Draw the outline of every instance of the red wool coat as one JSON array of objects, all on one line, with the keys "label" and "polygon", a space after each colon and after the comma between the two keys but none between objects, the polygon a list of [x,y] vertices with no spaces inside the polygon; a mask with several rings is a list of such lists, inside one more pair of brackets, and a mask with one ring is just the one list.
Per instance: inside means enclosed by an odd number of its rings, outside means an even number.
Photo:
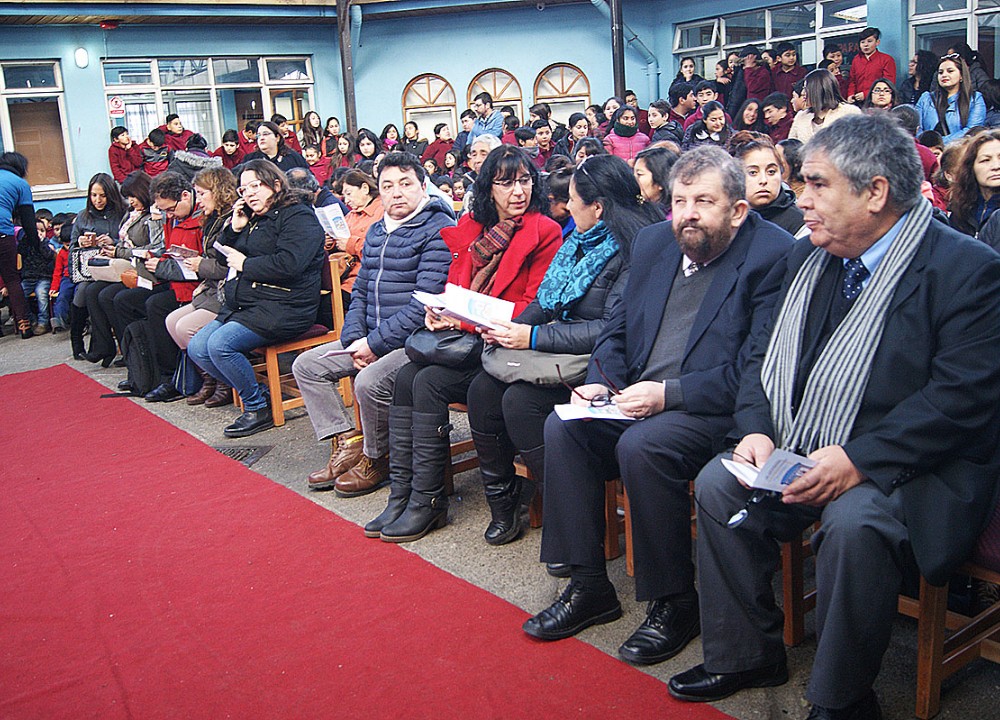
[{"label": "red wool coat", "polygon": [[[517,316],[534,300],[539,286],[549,265],[562,242],[561,228],[555,221],[536,212],[530,212],[524,216],[524,224],[514,235],[497,268],[491,295],[515,303],[513,317]],[[468,289],[474,275],[470,247],[483,231],[483,226],[472,218],[471,213],[466,213],[459,221],[457,226],[442,229],[441,235],[453,255],[447,281]]]}]

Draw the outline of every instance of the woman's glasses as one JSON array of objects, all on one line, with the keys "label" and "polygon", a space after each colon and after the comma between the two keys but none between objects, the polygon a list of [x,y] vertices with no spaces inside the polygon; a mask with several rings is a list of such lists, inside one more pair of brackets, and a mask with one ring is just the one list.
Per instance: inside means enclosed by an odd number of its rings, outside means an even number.
[{"label": "woman's glasses", "polygon": [[533,179],[529,176],[524,176],[512,179],[508,179],[494,180],[492,184],[506,191],[512,191],[515,185],[519,185],[523,189],[530,192],[533,184]]},{"label": "woman's glasses", "polygon": [[589,399],[583,396],[578,390],[574,388],[565,381],[562,375],[560,366],[557,364],[556,369],[560,382],[563,386],[570,390],[572,394],[589,403],[591,407],[605,407],[613,402],[613,396],[617,395],[621,392],[617,387],[606,375],[603,371],[599,360],[594,359],[593,362],[597,371],[610,389],[608,394],[597,395]]},{"label": "woman's glasses", "polygon": [[260,189],[263,184],[262,181],[252,181],[243,186],[237,187],[237,193],[241,198],[247,193],[256,193]]}]

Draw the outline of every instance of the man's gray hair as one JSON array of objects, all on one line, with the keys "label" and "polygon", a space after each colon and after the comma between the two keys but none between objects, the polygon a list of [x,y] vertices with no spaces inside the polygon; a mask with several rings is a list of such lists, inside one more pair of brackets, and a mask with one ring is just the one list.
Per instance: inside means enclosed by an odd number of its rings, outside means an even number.
[{"label": "man's gray hair", "polygon": [[820,130],[804,147],[802,153],[803,164],[820,152],[846,178],[853,191],[858,195],[870,187],[874,177],[883,176],[889,181],[889,205],[898,210],[907,211],[919,201],[923,170],[913,139],[889,113],[876,112],[870,115],[860,115],[845,117]]},{"label": "man's gray hair", "polygon": [[290,168],[286,173],[290,187],[297,189],[307,191],[314,194],[321,189],[317,179],[311,171],[304,168]]},{"label": "man's gray hair", "polygon": [[490,152],[502,145],[501,139],[496,136],[491,134],[485,134],[476,137],[474,141],[470,145],[470,149],[477,144],[482,144],[487,145]]},{"label": "man's gray hair", "polygon": [[746,186],[745,171],[741,162],[735,159],[719,147],[705,144],[681,154],[669,173],[668,184],[672,191],[675,181],[690,184],[707,172],[718,172],[722,180],[723,190],[731,204],[746,198]]}]

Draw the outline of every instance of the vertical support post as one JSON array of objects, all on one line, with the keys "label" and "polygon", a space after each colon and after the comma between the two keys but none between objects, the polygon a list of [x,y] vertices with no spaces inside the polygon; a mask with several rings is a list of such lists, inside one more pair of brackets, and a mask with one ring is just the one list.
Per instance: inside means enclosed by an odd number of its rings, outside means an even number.
[{"label": "vertical support post", "polygon": [[353,68],[353,57],[350,26],[350,0],[336,0],[337,20],[345,105],[345,119],[348,133],[356,134],[358,128],[354,77]]},{"label": "vertical support post", "polygon": [[614,92],[617,97],[624,97],[626,86],[624,53],[625,53],[623,12],[622,7],[622,0],[610,0],[612,31],[612,49]]}]

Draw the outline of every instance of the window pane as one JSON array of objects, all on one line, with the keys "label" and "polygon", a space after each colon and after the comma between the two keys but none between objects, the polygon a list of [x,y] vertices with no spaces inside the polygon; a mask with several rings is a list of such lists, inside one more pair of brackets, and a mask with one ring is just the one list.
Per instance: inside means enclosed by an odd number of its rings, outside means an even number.
[{"label": "window pane", "polygon": [[311,79],[308,73],[306,61],[303,59],[284,59],[280,60],[269,60],[266,62],[268,80],[274,81],[307,80]]},{"label": "window pane", "polygon": [[124,62],[104,63],[104,75],[106,85],[113,85],[152,84],[153,80],[150,62]]},{"label": "window pane", "polygon": [[861,23],[865,22],[867,18],[867,4],[858,0],[835,0],[822,4],[822,27],[834,27],[848,24]]},{"label": "window pane", "polygon": [[211,95],[209,91],[163,91],[163,115],[175,113],[179,115],[184,127],[204,136],[210,148],[215,148],[220,144],[218,134],[212,121],[211,104]]},{"label": "window pane", "polygon": [[1000,0],[979,0],[978,7],[982,9],[991,8],[1000,8]]},{"label": "window pane", "polygon": [[772,37],[777,38],[806,34],[814,32],[816,15],[814,2],[802,5],[776,9],[771,11]]},{"label": "window pane", "polygon": [[683,27],[679,31],[680,35],[678,48],[682,49],[708,46],[712,44],[713,34],[715,26],[714,22],[700,25]]},{"label": "window pane", "polygon": [[919,14],[935,13],[943,11],[967,8],[967,0],[915,0],[914,13]]},{"label": "window pane", "polygon": [[242,131],[247,121],[259,122],[265,120],[262,104],[260,88],[253,89],[221,89],[217,91],[219,116],[224,129],[233,129]]},{"label": "window pane", "polygon": [[64,184],[69,182],[69,177],[58,100],[51,97],[13,98],[7,101],[14,145],[14,149],[26,157],[29,163],[27,180],[32,186]]},{"label": "window pane", "polygon": [[270,91],[272,102],[272,114],[280,114],[286,117],[289,126],[295,132],[300,131],[303,115],[311,109],[310,97],[310,90],[303,88],[293,89],[274,89]]},{"label": "window pane", "polygon": [[725,18],[726,34],[725,43],[729,45],[763,41],[765,37],[765,12],[761,10],[732,16]]},{"label": "window pane", "polygon": [[1000,14],[979,15],[977,19],[979,27],[978,38],[978,52],[984,68],[991,77],[995,77],[997,44],[997,33],[1000,26]]},{"label": "window pane", "polygon": [[260,82],[258,62],[258,58],[223,58],[213,60],[213,67],[216,83],[221,84]]},{"label": "window pane", "polygon": [[915,26],[916,44],[917,49],[931,50],[937,57],[945,54],[952,43],[967,40],[967,24],[965,19]]},{"label": "window pane", "polygon": [[136,94],[119,95],[125,104],[125,115],[122,123],[128,130],[133,140],[140,142],[144,139],[152,129],[160,125],[155,98],[151,92],[150,93]]},{"label": "window pane", "polygon": [[53,89],[57,87],[54,64],[39,64],[37,65],[5,65],[3,68],[5,85],[8,90],[15,89],[33,89],[44,88]]},{"label": "window pane", "polygon": [[207,59],[185,59],[181,60],[158,60],[160,83],[165,86],[180,86],[203,85],[209,84]]}]

